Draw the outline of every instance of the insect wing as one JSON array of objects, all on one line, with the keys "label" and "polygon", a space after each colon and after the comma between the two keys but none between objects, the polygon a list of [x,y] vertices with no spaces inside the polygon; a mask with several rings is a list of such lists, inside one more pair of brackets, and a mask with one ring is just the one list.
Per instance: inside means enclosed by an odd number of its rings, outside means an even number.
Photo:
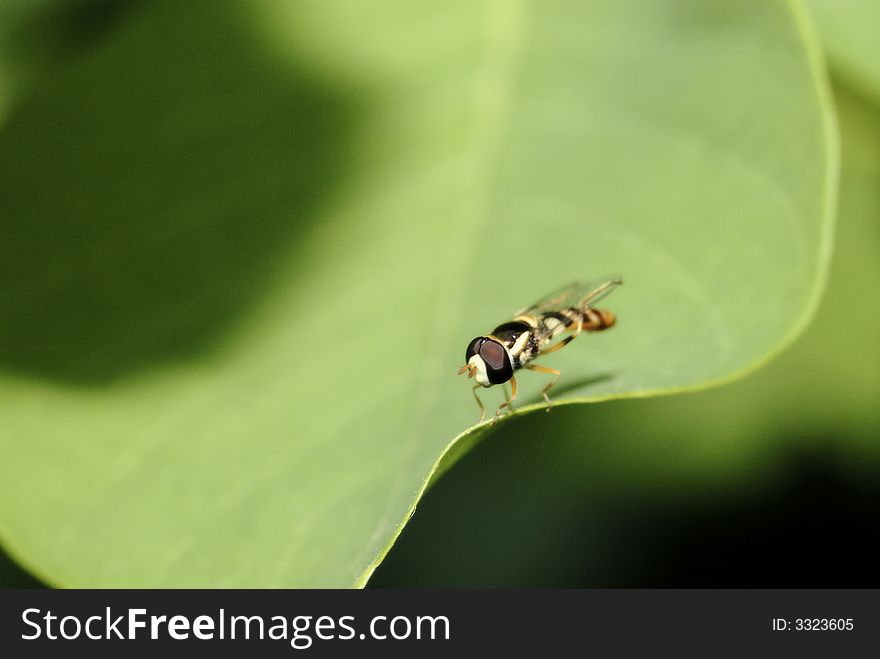
[{"label": "insect wing", "polygon": [[588,283],[574,282],[551,292],[532,305],[516,313],[515,315],[539,315],[571,307],[582,309],[592,306],[611,293],[622,282],[619,278],[607,279]]},{"label": "insect wing", "polygon": [[612,293],[615,288],[623,283],[621,277],[617,277],[606,280],[594,285],[592,284],[588,286],[590,290],[581,298],[576,306],[582,309],[590,308],[595,306],[599,302]]}]

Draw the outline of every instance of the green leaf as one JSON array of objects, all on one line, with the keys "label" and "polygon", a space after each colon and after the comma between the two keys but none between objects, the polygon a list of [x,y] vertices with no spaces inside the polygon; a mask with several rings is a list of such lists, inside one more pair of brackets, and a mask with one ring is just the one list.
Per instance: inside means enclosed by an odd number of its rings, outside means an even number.
[{"label": "green leaf", "polygon": [[877,34],[880,23],[880,4],[873,0],[809,0],[808,4],[814,13],[822,40],[829,54],[830,61],[836,73],[845,78],[869,97],[876,103],[880,103],[880,39]]},{"label": "green leaf", "polygon": [[[860,585],[876,559],[871,555],[880,480],[880,305],[865,303],[864,291],[880,290],[880,109],[838,87],[835,97],[840,119],[843,155],[837,230],[828,286],[814,320],[799,339],[767,366],[731,384],[684,396],[614,401],[581,412],[583,406],[564,406],[549,416],[527,415],[501,425],[421,499],[416,513],[370,581],[370,587],[590,587],[774,586],[804,583],[803,565],[829,563],[810,576],[813,583]],[[800,557],[792,562],[784,558],[792,550]]]},{"label": "green leaf", "polygon": [[[781,2],[450,2],[426,10],[401,0],[378,3],[279,3],[257,12],[232,4],[162,3],[132,10],[121,24],[18,100],[0,134],[0,204],[4,209],[0,298],[0,534],[13,555],[50,583],[67,586],[343,586],[364,583],[411,511],[441,450],[478,416],[467,381],[454,375],[468,341],[544,293],[572,279],[622,274],[627,283],[606,302],[621,320],[610,332],[583,337],[545,362],[564,370],[558,393],[589,400],[694,389],[733,377],[767,359],[805,326],[817,302],[829,250],[837,152],[825,83],[813,38],[796,6]],[[536,400],[544,378],[522,376],[522,401]],[[484,396],[490,406],[502,400],[494,389]]]}]

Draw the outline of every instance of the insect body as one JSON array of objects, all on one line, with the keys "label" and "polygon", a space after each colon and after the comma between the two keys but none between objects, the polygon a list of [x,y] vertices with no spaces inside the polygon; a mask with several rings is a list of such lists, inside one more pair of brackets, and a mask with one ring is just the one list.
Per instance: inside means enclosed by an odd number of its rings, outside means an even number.
[{"label": "insect body", "polygon": [[[517,385],[514,371],[523,368],[556,376],[542,391],[549,412],[552,403],[547,393],[560,377],[560,371],[533,363],[538,356],[548,354],[562,348],[584,331],[597,331],[607,329],[615,324],[615,315],[609,311],[597,309],[593,306],[622,282],[618,278],[593,285],[574,283],[550,294],[533,305],[517,313],[512,320],[496,327],[490,334],[473,339],[466,349],[466,364],[459,369],[458,374],[468,373],[468,377],[477,380],[472,392],[480,408],[480,423],[484,418],[485,408],[476,393],[478,388],[511,382],[511,395],[496,411],[493,422],[497,420],[503,409],[510,406],[517,396]],[[563,338],[553,344],[553,340],[566,334]]]}]

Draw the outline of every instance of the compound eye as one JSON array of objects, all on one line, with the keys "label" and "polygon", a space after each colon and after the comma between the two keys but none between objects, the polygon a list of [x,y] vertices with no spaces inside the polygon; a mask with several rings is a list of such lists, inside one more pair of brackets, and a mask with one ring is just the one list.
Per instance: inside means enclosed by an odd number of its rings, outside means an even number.
[{"label": "compound eye", "polygon": [[485,337],[477,337],[472,340],[468,346],[466,352],[465,362],[469,362],[472,357],[477,354],[480,350],[481,345],[487,340]]},{"label": "compound eye", "polygon": [[488,367],[495,370],[502,369],[504,365],[504,359],[506,352],[502,346],[495,341],[486,340],[479,349],[480,355]]},{"label": "compound eye", "polygon": [[513,374],[513,369],[507,352],[501,344],[492,340],[487,340],[479,347],[479,353],[481,357],[486,365],[487,376],[492,384],[499,384],[505,382],[511,378]]}]

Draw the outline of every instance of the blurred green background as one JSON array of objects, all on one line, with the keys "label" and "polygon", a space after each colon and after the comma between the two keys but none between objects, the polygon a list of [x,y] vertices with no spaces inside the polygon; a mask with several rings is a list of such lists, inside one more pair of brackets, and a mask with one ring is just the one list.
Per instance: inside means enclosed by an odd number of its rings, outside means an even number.
[{"label": "blurred green background", "polygon": [[[858,66],[872,54],[849,50],[854,37],[835,22],[829,38],[843,151],[838,227],[830,282],[816,319],[796,344],[760,371],[730,385],[698,394],[604,403],[585,411],[563,406],[549,416],[532,414],[503,425],[429,491],[370,586],[879,586],[877,517],[880,510],[880,223],[880,84]],[[0,167],[16,173],[3,179],[3,219],[42,216],[46,224],[38,234],[7,221],[2,266],[10,281],[26,276],[34,254],[58,254],[57,272],[76,274],[65,285],[89,282],[90,295],[69,295],[64,283],[46,277],[45,306],[26,305],[33,318],[12,318],[16,295],[35,295],[32,289],[7,286],[0,293],[6,331],[0,346],[2,368],[76,384],[85,380],[108,386],[123,376],[212,350],[278,276],[281,246],[297,238],[333,194],[348,184],[343,164],[356,147],[350,139],[361,109],[344,80],[335,90],[314,83],[307,70],[276,69],[254,49],[247,33],[230,24],[212,31],[176,29],[180,42],[166,44],[168,57],[123,64],[112,80],[90,79],[88,67],[51,88],[59,97],[88,102],[62,85],[113,86],[129,124],[103,129],[97,115],[93,125],[80,125],[87,112],[60,113],[58,122],[27,113],[13,116]],[[36,80],[50,79],[60,62],[77,62],[146,0],[43,2],[7,2],[0,10],[0,119],[6,114],[5,99],[26,93]],[[116,177],[126,195],[91,200],[133,220],[121,239],[130,241],[125,268],[99,249],[86,256],[65,249],[75,238],[66,217],[56,217],[39,184],[47,163],[27,158],[28,135],[48,125],[58,147],[54,172]],[[139,125],[163,112],[163,98],[150,97],[148,79],[177,80],[174,94],[192,123],[178,121],[137,141]],[[145,177],[170,195],[219,197],[233,212],[220,216],[194,211],[181,215],[161,206],[149,189],[136,190]],[[148,173],[126,158],[90,161],[88,135],[111,141],[123,134],[134,150],[151,154]],[[0,583],[6,586],[40,585],[4,555],[0,555]],[[256,92],[274,111],[246,132],[236,132],[236,120],[256,109],[248,102]],[[202,139],[226,135],[224,154],[187,141],[195,124]],[[106,273],[153,271],[152,279],[121,282]],[[245,186],[226,186],[251,165],[258,174]],[[155,221],[164,222],[169,242],[150,243]],[[307,130],[283,120],[292,115],[318,118]],[[293,208],[299,223],[270,213],[279,207]],[[214,94],[224,100],[207,110],[198,103]],[[117,227],[90,225],[97,237]],[[264,178],[267,171],[285,172],[283,181]],[[216,19],[236,22],[234,13],[219,12]],[[27,237],[27,250],[16,246],[15,237]],[[819,17],[840,15],[823,5]],[[248,87],[240,100],[229,89]],[[79,181],[73,177],[67,194],[75,194]],[[140,203],[130,207],[133,187]],[[100,332],[91,320],[101,313]]]}]

